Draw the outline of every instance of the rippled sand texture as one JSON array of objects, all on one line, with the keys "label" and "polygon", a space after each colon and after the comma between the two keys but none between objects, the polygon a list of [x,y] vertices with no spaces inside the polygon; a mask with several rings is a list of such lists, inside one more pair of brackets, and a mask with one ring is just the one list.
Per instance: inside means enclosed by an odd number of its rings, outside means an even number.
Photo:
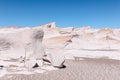
[{"label": "rippled sand texture", "polygon": [[0,78],[0,80],[120,80],[120,61],[116,60],[102,59],[94,59],[84,58],[84,60],[76,61],[71,60],[67,60],[65,63],[67,67],[64,69],[57,70],[39,74],[27,75],[7,75],[4,77]]}]

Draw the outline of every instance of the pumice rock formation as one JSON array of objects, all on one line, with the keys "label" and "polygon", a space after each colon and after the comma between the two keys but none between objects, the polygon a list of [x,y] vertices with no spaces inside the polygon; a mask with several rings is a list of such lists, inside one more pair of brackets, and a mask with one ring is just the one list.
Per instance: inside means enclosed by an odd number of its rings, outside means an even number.
[{"label": "pumice rock formation", "polygon": [[[68,70],[74,69],[75,67],[80,68],[75,65],[73,63],[79,60],[84,60],[84,56],[86,58],[98,58],[113,59],[120,60],[120,29],[110,29],[106,28],[100,29],[95,29],[88,27],[90,26],[74,28],[76,27],[68,27],[64,28],[60,27],[56,27],[55,22],[51,22],[53,23],[48,23],[43,25],[31,27],[17,28],[12,27],[6,28],[0,28],[0,77],[5,75],[8,74],[31,74],[42,73],[48,71],[56,70],[61,68],[63,69],[66,67],[65,71]],[[66,61],[70,61],[67,59],[74,60],[76,61],[72,61],[72,64]],[[72,66],[74,67],[70,69],[71,65]],[[82,62],[81,65],[84,67]],[[77,70],[79,69],[75,69],[75,71]],[[101,60],[100,63],[101,65]],[[86,63],[87,64],[90,62]]]},{"label": "pumice rock formation", "polygon": [[32,45],[33,49],[33,52],[30,57],[30,62],[32,58],[32,61],[36,61],[32,63],[39,66],[42,66],[43,64],[43,60],[42,59],[45,54],[45,53],[42,43],[43,38],[44,34],[43,30],[42,29],[40,30],[34,30],[32,36],[32,40],[33,38],[32,43],[33,47]]},{"label": "pumice rock formation", "polygon": [[[52,66],[62,66],[66,58],[67,59],[74,59],[75,54],[76,52],[78,56],[85,53],[79,51],[89,50],[91,51],[98,50],[119,50],[120,48],[120,29],[95,29],[88,27],[77,28],[69,27],[64,28],[58,27],[57,28],[55,22],[51,22],[43,25],[32,27],[16,28],[12,27],[8,28],[0,28],[0,60],[20,60],[21,62],[25,60],[24,59],[26,60],[25,64],[27,65],[25,66],[29,65],[29,67],[33,67],[37,62],[39,66],[40,66],[44,65],[41,63],[43,63],[42,59],[44,55],[47,55],[44,60],[45,60],[51,63]],[[31,65],[27,64],[30,63]]]},{"label": "pumice rock formation", "polygon": [[45,54],[45,53],[42,43],[43,38],[44,34],[43,30],[36,30],[38,31],[33,31],[33,43],[32,41],[33,49],[33,53],[32,57],[36,58],[37,59],[42,59],[42,58]]},{"label": "pumice rock formation", "polygon": [[[58,68],[64,68],[65,66],[63,64],[65,60],[64,55],[61,51],[61,53],[55,52],[55,53],[54,55],[52,51],[50,55],[47,55],[45,52],[45,50],[42,43],[44,35],[44,31],[42,29],[40,30],[34,30],[32,35],[33,43],[32,41],[33,47],[33,54],[31,54],[30,59],[28,64],[30,64],[32,61],[32,64],[28,66],[30,67],[30,66],[34,68],[37,67],[44,65],[43,64],[43,59],[45,61],[46,60],[50,61],[51,65]],[[46,59],[43,57],[48,56],[51,58],[47,59],[46,57]]]}]

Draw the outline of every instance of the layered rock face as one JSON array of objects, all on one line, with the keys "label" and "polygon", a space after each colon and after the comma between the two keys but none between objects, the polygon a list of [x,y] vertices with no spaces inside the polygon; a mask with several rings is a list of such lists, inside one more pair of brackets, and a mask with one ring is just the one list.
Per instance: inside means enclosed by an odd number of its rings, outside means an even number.
[{"label": "layered rock face", "polygon": [[[67,52],[70,50],[91,49],[120,49],[120,38],[119,33],[120,35],[120,29],[93,29],[89,27],[75,28],[71,27],[67,28],[60,28],[56,27],[55,23],[53,22],[54,23],[50,23],[43,25],[30,28],[1,28],[0,31],[0,59],[11,59],[18,58],[22,56],[26,56],[26,58],[29,58],[32,53],[33,53],[34,49],[38,49],[37,48],[33,48],[33,43],[36,43],[37,46],[39,46],[39,44],[42,44],[44,48],[44,53],[49,55],[54,54],[63,54],[67,55],[71,52]],[[35,36],[36,32],[42,29],[44,32],[44,36],[42,41],[42,39],[37,41],[38,40],[34,40],[34,38],[37,38],[42,36],[40,35]],[[43,49],[40,47],[39,47],[39,48]],[[33,34],[34,32],[35,34]],[[40,34],[42,34],[41,32]],[[40,52],[39,50],[38,52]]]}]

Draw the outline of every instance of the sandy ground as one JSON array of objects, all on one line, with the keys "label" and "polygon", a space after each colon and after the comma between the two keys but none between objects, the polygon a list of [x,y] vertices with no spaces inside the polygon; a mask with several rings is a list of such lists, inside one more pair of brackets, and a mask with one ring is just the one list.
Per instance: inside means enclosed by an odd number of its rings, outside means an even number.
[{"label": "sandy ground", "polygon": [[20,74],[14,75],[7,75],[1,78],[0,79],[1,80],[120,80],[120,61],[116,60],[104,59],[96,59],[84,58],[84,60],[75,61],[73,60],[66,60],[65,65],[68,66],[64,69],[56,70],[43,73],[38,74],[26,75],[21,74],[20,76]]}]

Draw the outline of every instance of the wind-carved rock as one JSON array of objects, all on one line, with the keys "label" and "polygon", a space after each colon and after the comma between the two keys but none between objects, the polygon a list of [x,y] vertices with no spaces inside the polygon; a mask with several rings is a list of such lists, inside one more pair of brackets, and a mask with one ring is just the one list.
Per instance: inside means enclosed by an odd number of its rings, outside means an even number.
[{"label": "wind-carved rock", "polygon": [[44,34],[43,30],[37,30],[39,31],[34,31],[33,34],[33,50],[34,58],[38,59],[42,59],[42,58],[45,54],[45,53],[42,43],[43,38]]},{"label": "wind-carved rock", "polygon": [[[44,31],[42,30],[37,30],[33,31],[32,37],[33,43],[32,41],[33,53],[30,57],[30,59],[28,65],[29,63],[29,67],[33,67],[34,68],[36,66],[36,67],[41,66],[43,65],[43,60],[42,59],[45,54],[44,48],[42,44],[43,37],[44,35]],[[30,64],[31,64],[31,65],[30,66]],[[37,64],[37,66],[36,65]]]},{"label": "wind-carved rock", "polygon": [[63,64],[65,60],[64,55],[61,54],[63,53],[58,53],[57,51],[54,55],[51,51],[51,54],[46,56],[49,56],[51,58],[49,59],[45,59],[45,56],[46,54],[44,48],[42,44],[42,42],[44,35],[44,31],[42,30],[36,30],[34,31],[33,32],[33,36],[32,34],[33,43],[32,41],[33,47],[33,53],[30,57],[30,59],[28,63],[27,64],[28,67],[31,68],[39,67],[43,65],[43,61],[49,61],[50,62],[52,66],[60,68],[64,68],[65,66]]},{"label": "wind-carved rock", "polygon": [[59,69],[64,68],[67,66],[64,65],[65,59],[64,55],[62,51],[59,51],[54,54],[52,54],[50,55],[52,66],[53,66],[57,68],[61,68]]}]

